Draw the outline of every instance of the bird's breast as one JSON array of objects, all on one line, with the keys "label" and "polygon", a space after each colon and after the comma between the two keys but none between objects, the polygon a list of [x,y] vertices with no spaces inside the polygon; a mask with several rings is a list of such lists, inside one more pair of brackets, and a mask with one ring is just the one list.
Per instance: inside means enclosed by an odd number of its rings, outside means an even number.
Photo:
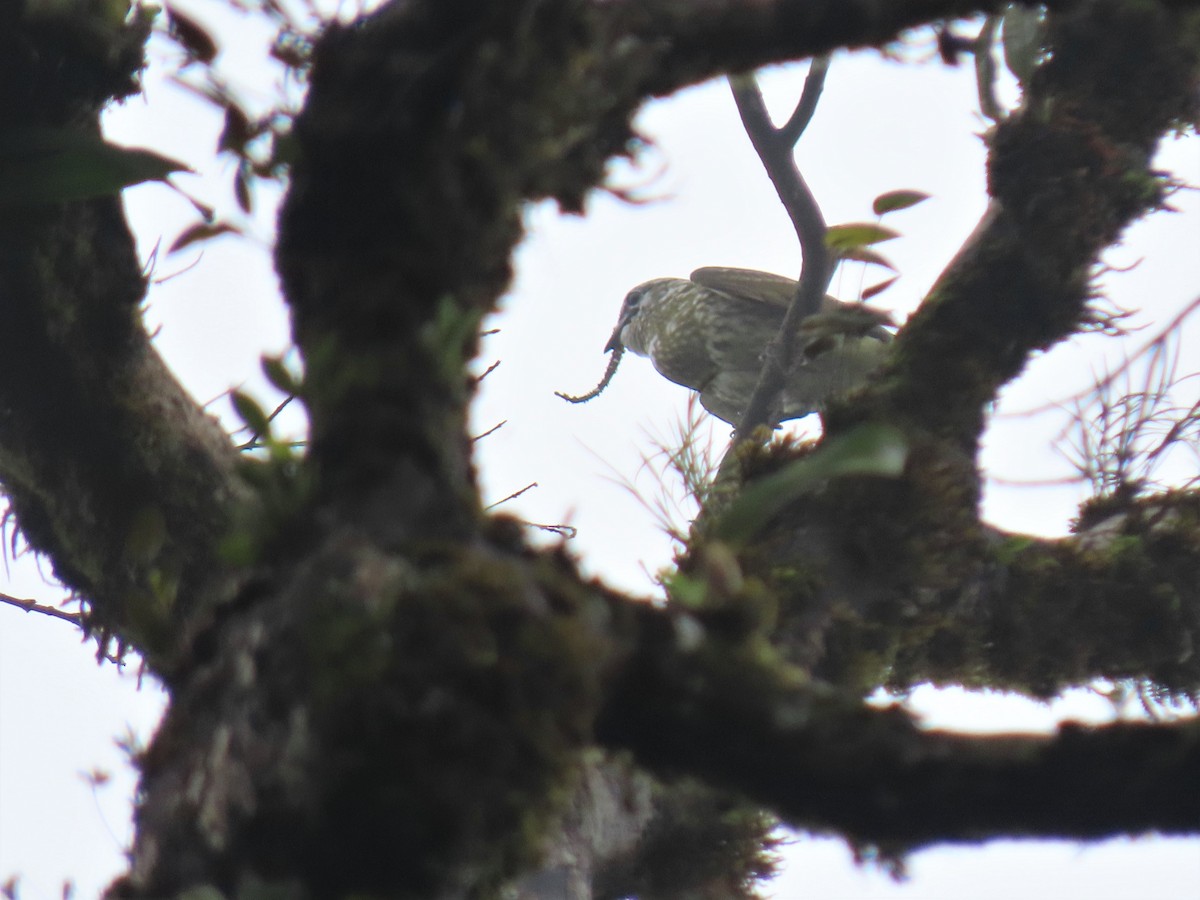
[{"label": "bird's breast", "polygon": [[650,358],[657,371],[670,380],[693,389],[700,389],[712,376],[718,367],[711,350],[711,323],[698,303],[680,303],[678,307],[658,316],[644,343],[646,356]]}]

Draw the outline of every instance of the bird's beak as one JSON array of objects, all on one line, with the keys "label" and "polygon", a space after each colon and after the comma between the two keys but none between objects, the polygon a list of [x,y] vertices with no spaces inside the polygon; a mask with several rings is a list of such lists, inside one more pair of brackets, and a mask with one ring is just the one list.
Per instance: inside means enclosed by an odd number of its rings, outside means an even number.
[{"label": "bird's beak", "polygon": [[621,334],[625,323],[621,322],[614,330],[604,349],[604,353],[612,352],[622,348]]}]

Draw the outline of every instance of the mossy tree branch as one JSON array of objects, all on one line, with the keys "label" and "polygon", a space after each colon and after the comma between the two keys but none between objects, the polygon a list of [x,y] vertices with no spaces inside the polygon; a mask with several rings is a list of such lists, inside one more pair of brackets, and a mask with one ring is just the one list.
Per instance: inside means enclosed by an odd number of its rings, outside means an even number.
[{"label": "mossy tree branch", "polygon": [[[0,293],[11,322],[0,334],[0,467],[23,530],[70,584],[93,602],[97,621],[167,662],[173,704],[145,757],[132,868],[113,896],[163,897],[206,885],[231,895],[275,888],[313,895],[451,896],[484,892],[536,865],[544,836],[594,734],[653,765],[741,790],[794,818],[896,846],[984,833],[1080,833],[1036,811],[956,820],[942,777],[990,799],[1011,775],[1022,799],[1072,759],[1083,773],[1105,778],[1104,752],[1150,773],[1127,786],[1086,833],[1178,826],[1195,794],[1164,798],[1165,786],[1196,765],[1188,729],[1116,729],[1073,743],[922,735],[901,715],[861,708],[854,692],[817,687],[769,645],[772,575],[790,565],[828,611],[844,598],[923,597],[987,580],[974,455],[984,405],[1035,349],[1059,339],[1079,323],[1090,263],[1128,222],[1160,201],[1162,184],[1146,170],[1153,143],[1196,97],[1195,20],[1148,2],[1055,3],[1054,60],[1031,90],[1034,102],[993,136],[991,183],[998,206],[970,250],[953,266],[860,406],[833,411],[833,431],[865,416],[897,422],[912,436],[911,470],[899,484],[848,480],[781,518],[759,552],[764,571],[729,566],[730,604],[690,617],[647,609],[583,581],[565,556],[530,552],[513,524],[483,517],[472,477],[465,418],[478,322],[506,289],[525,202],[548,197],[577,212],[613,157],[630,151],[631,117],[644,99],[729,70],[895,39],[901,29],[937,18],[999,8],[1000,2],[726,2],[556,3],[411,0],[323,34],[315,48],[310,97],[294,131],[297,151],[276,259],[306,365],[304,388],[314,435],[290,505],[256,558],[234,571],[215,551],[242,493],[229,443],[168,376],[136,317],[145,284],[115,200],[49,206],[1,232]],[[8,4],[0,21],[0,60],[24,78],[0,78],[0,127],[32,121],[92,128],[103,100],[129,90],[144,36],[112,27],[110,52]],[[147,625],[124,602],[139,589],[174,600]],[[839,750],[871,771],[859,786],[848,773],[825,781]],[[708,548],[704,586],[717,593],[718,548]],[[1095,65],[1131,52],[1116,83]],[[908,806],[915,824],[906,834],[897,824]]]},{"label": "mossy tree branch", "polygon": [[[79,202],[10,205],[0,209],[0,408],[0,478],[20,529],[32,548],[50,558],[56,575],[88,606],[84,625],[119,643],[139,649],[161,673],[169,671],[190,619],[229,595],[237,576],[218,559],[217,545],[227,528],[232,502],[246,496],[234,471],[236,456],[228,439],[176,382],[152,347],[139,317],[146,281],[116,197]],[[109,99],[134,93],[148,29],[142,20],[47,12],[10,17],[0,28],[0,140],[29,128],[74,128],[95,132],[99,110]]]},{"label": "mossy tree branch", "polygon": [[[1200,763],[1200,728],[1194,720],[1171,726],[1120,724],[1092,729],[1066,725],[1051,737],[1013,735],[971,736],[923,730],[900,708],[880,709],[857,704],[840,691],[807,684],[801,676],[781,670],[761,647],[721,646],[719,640],[693,650],[682,637],[690,627],[647,611],[642,643],[629,660],[598,726],[600,739],[635,750],[638,759],[662,775],[687,774],[738,791],[768,806],[795,827],[836,832],[894,855],[932,843],[969,843],[1005,835],[1090,839],[1149,830],[1177,834],[1194,833],[1200,812],[1200,792],[1193,783]],[[1096,799],[1082,808],[1079,797]]]},{"label": "mossy tree branch", "polygon": [[[796,662],[819,669],[835,645],[880,654],[868,673],[893,663],[893,652],[932,626],[948,648],[957,648],[958,677],[1001,675],[993,666],[1003,656],[1010,663],[1002,683],[1039,693],[1089,674],[1062,658],[1061,668],[1010,643],[993,655],[979,642],[981,624],[958,620],[958,639],[937,618],[960,605],[982,611],[987,621],[1012,623],[1033,610],[1010,590],[1011,560],[996,561],[993,534],[978,520],[980,477],[976,456],[988,405],[1031,355],[1076,331],[1085,322],[1090,279],[1099,255],[1136,218],[1162,205],[1166,184],[1150,163],[1159,138],[1178,122],[1195,119],[1199,50],[1195,12],[1178,19],[1156,6],[1098,1],[1049,18],[1049,61],[1034,73],[1022,108],[990,133],[989,174],[993,201],[983,221],[901,333],[890,361],[863,392],[830,410],[825,424],[835,434],[865,419],[901,425],[911,440],[906,476],[890,485],[844,481],[779,518],[747,570],[780,587],[788,598],[783,616]],[[1129,545],[1116,545],[1105,563],[1082,540],[1040,545],[1023,562],[1036,561],[1020,581],[1028,595],[1047,596],[1040,588],[1074,575],[1096,595],[1093,622],[1105,606],[1097,566],[1114,592],[1128,574]],[[1181,604],[1183,633],[1192,634],[1196,597],[1173,573],[1168,594]],[[1146,517],[1132,516],[1127,523],[1139,554],[1158,544]],[[1156,669],[1177,690],[1196,691],[1194,678],[1168,676],[1168,667]],[[933,668],[912,662],[898,680],[936,676]],[[1128,636],[1115,628],[1122,617],[1107,622],[1109,647]],[[1124,654],[1094,658],[1093,674]],[[778,574],[806,587],[788,591]],[[842,619],[837,636],[826,633],[835,619]],[[853,567],[837,562],[847,553],[858,562]],[[1019,659],[1030,666],[1020,676],[1014,671]],[[1099,649],[1081,635],[1081,646]]]}]

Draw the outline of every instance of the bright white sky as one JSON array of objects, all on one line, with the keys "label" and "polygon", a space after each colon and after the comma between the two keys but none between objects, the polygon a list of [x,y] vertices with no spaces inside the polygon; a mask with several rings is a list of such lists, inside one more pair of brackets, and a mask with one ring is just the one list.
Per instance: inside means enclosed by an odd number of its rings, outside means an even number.
[{"label": "bright white sky", "polygon": [[[657,143],[640,172],[621,170],[614,176],[657,200],[638,207],[596,194],[586,217],[565,219],[545,205],[528,210],[529,238],[519,252],[517,278],[478,360],[479,370],[499,359],[472,413],[476,433],[508,421],[478,445],[483,496],[492,502],[535,482],[539,484],[502,508],[533,523],[569,523],[580,531],[569,546],[585,571],[631,593],[653,593],[649,575],[669,563],[672,547],[650,508],[622,485],[632,482],[653,507],[659,481],[642,460],[673,433],[689,392],[660,379],[645,360],[629,355],[609,390],[589,404],[572,407],[552,392],[582,393],[597,382],[607,361],[602,352],[625,291],[651,276],[684,275],[700,265],[736,265],[795,275],[800,265],[792,230],[739,125],[726,85],[714,82],[646,108],[639,127]],[[75,879],[78,897],[92,898],[122,868],[134,779],[113,741],[128,729],[148,740],[162,706],[160,691],[96,663],[67,624],[0,606],[0,881],[19,874],[25,900],[57,899],[63,879]],[[904,237],[883,247],[903,276],[878,302],[904,319],[970,231],[984,208],[984,159],[971,70],[944,68],[921,48],[910,55],[927,61],[903,66],[869,54],[835,59],[818,115],[800,145],[799,160],[831,223],[869,219],[871,198],[898,187],[924,190],[934,199],[888,218]],[[1094,900],[1196,900],[1200,895],[1200,840],[1127,839],[1098,845],[1012,843],[924,852],[911,860],[911,881],[897,885],[876,870],[855,868],[839,841],[802,839],[787,851],[787,870],[773,890],[781,898],[941,900],[1082,897]],[[268,257],[273,216],[268,207],[253,224],[254,241],[225,240],[157,262],[156,276],[181,273],[153,290],[147,313],[159,349],[196,398],[236,428],[223,391],[238,385],[272,401],[259,373],[259,355],[287,348],[287,322]],[[1034,362],[1002,402],[983,457],[989,471],[1012,482],[1063,478],[1070,470],[1049,445],[1066,421],[1062,413],[1027,418],[1007,414],[1068,399],[1106,365],[1143,344],[1154,327],[1124,343],[1099,337],[1079,339]],[[1141,222],[1107,259],[1114,266],[1142,265],[1108,280],[1113,295],[1125,306],[1143,309],[1138,323],[1165,322],[1200,290],[1200,194],[1185,191],[1174,202],[1182,212]],[[190,192],[232,214],[231,164],[210,158],[219,122],[200,102],[165,83],[161,71],[147,77],[148,96],[110,114],[107,132],[117,142],[150,147],[189,162],[203,175],[179,180]],[[931,724],[985,730],[1045,729],[1064,716],[1100,721],[1112,717],[1108,703],[1083,691],[1051,709],[1016,698],[921,690],[912,701]],[[1084,492],[1081,486],[991,485],[985,502],[988,519],[1006,528],[1060,535]],[[144,186],[125,192],[144,257],[195,220],[190,205],[160,186]],[[8,562],[1,591],[53,604],[64,595],[29,556]],[[1191,184],[1200,184],[1200,142],[1194,138],[1167,146],[1160,162]],[[786,114],[802,82],[802,68],[773,70],[764,81],[780,115]],[[224,43],[231,65],[253,51],[256,32],[238,21]],[[211,25],[231,22],[220,1],[186,6]],[[835,278],[834,293],[852,300],[863,283],[860,270]],[[79,773],[108,772],[113,780],[93,791]],[[267,103],[271,83],[252,85],[249,75],[237,79]],[[1200,369],[1195,349],[1183,355],[1184,370]],[[1190,347],[1200,346],[1197,322],[1189,323]],[[727,428],[716,422],[714,441],[723,442]]]}]

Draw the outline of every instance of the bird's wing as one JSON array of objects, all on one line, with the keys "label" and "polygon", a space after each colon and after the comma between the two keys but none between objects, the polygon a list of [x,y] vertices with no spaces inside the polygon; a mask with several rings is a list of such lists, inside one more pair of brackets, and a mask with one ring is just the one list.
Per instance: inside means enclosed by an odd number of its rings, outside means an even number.
[{"label": "bird's wing", "polygon": [[[747,300],[786,310],[794,299],[798,286],[798,281],[771,273],[748,269],[725,267],[703,267],[691,273],[690,280],[704,287]],[[847,303],[826,294],[822,303],[820,315],[813,317],[812,330],[850,333],[890,342],[892,335],[885,326],[896,327],[888,313],[867,306],[861,303]]]},{"label": "bird's wing", "polygon": [[846,303],[826,295],[819,313],[804,319],[800,326],[801,331],[814,339],[838,334],[860,337],[868,337],[885,342],[891,341],[894,336],[888,329],[897,327],[888,312],[870,307],[863,303]]},{"label": "bird's wing", "polygon": [[756,270],[725,267],[703,267],[691,272],[690,280],[704,287],[731,295],[785,309],[790,305],[799,284],[790,278]]}]

